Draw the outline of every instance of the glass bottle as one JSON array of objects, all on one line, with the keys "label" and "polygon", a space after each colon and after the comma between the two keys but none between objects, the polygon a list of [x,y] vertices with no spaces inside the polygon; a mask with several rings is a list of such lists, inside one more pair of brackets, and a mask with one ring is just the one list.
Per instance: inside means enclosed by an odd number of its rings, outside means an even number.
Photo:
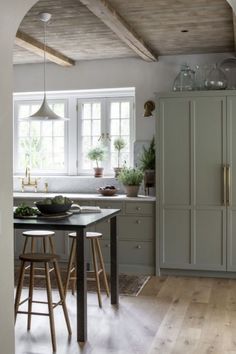
[{"label": "glass bottle", "polygon": [[176,77],[174,81],[173,87],[173,91],[190,91],[194,89],[194,71],[186,64],[182,64],[181,67],[179,74]]},{"label": "glass bottle", "polygon": [[209,71],[209,66],[206,64],[202,64],[204,65],[196,65],[195,68],[195,82],[194,89],[197,90],[204,90],[206,89],[205,84],[205,80],[206,82],[207,75]]},{"label": "glass bottle", "polygon": [[223,70],[216,64],[215,64],[207,76],[205,83],[205,87],[209,90],[217,90],[226,89],[227,85],[227,78]]}]

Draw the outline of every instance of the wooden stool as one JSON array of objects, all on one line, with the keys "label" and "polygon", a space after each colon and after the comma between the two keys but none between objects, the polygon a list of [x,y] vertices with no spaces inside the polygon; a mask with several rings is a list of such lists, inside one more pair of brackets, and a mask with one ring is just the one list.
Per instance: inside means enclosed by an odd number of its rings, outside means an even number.
[{"label": "wooden stool", "polygon": [[[19,255],[19,259],[21,260],[21,264],[18,284],[17,287],[15,301],[15,321],[18,313],[28,315],[27,330],[30,330],[31,324],[31,316],[36,315],[49,316],[52,345],[53,351],[56,352],[56,345],[55,330],[53,309],[58,305],[62,305],[63,310],[68,332],[71,336],[71,330],[65,299],[58,262],[59,256],[54,254],[38,253],[27,253]],[[44,266],[46,282],[47,302],[43,301],[33,301],[34,275],[34,269],[35,263],[40,263]],[[49,263],[53,263],[53,268],[55,273],[60,299],[57,303],[52,303],[52,293],[50,275],[49,267]],[[20,302],[25,272],[26,263],[30,263],[30,273],[29,290],[28,297]],[[34,303],[48,304],[48,313],[36,312],[32,311],[32,304]],[[19,306],[26,302],[28,300],[28,311],[19,311]]]},{"label": "wooden stool", "polygon": [[[86,232],[86,238],[90,240],[91,244],[93,263],[95,278],[88,278],[88,280],[95,280],[96,282],[97,291],[99,307],[102,307],[101,294],[100,279],[100,275],[102,272],[106,293],[109,298],[110,293],[107,279],[105,269],[103,258],[100,246],[99,240],[102,236],[102,234],[97,232]],[[70,253],[68,266],[65,287],[65,296],[66,296],[70,280],[73,280],[72,287],[72,294],[74,294],[76,281],[76,267],[75,263],[76,253],[76,233],[74,232],[69,234],[69,236],[72,240],[71,250]],[[97,256],[98,257],[100,268],[98,268]]]},{"label": "wooden stool", "polygon": [[36,252],[35,251],[35,242],[38,238],[41,242],[42,252],[45,253],[47,252],[47,247],[49,243],[49,249],[50,253],[54,254],[55,253],[55,249],[52,237],[55,235],[55,232],[46,230],[29,230],[31,231],[26,231],[21,234],[25,236],[25,240],[23,248],[23,254],[27,253],[26,252],[27,246],[29,241],[31,240],[30,248],[32,253]]}]

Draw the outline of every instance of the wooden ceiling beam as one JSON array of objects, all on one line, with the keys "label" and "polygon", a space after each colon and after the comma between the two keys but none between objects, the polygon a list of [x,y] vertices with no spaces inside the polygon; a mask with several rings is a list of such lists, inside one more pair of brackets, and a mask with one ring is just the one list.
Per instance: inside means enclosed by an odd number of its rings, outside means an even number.
[{"label": "wooden ceiling beam", "polygon": [[124,42],[143,59],[147,61],[156,61],[159,59],[145,43],[141,37],[137,35],[133,29],[108,2],[107,0],[79,0],[84,5],[95,15],[104,23]]},{"label": "wooden ceiling beam", "polygon": [[[15,44],[22,48],[23,48],[39,56],[43,57],[44,55],[44,43],[43,43],[39,41],[24,32],[18,31],[17,32],[15,40]],[[46,51],[45,49],[46,57],[47,59],[59,65],[68,67],[70,66],[74,66],[76,62],[72,59],[66,56],[60,52],[48,46],[46,46]]]}]

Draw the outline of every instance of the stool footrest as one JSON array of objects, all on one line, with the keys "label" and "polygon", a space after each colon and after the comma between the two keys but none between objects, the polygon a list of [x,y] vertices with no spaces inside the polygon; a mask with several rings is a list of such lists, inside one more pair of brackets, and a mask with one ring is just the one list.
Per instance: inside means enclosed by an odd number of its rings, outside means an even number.
[{"label": "stool footrest", "polygon": [[18,314],[25,314],[30,315],[28,314],[33,315],[48,316],[49,316],[49,313],[45,313],[35,312],[30,312],[30,313],[26,311],[18,311]]}]

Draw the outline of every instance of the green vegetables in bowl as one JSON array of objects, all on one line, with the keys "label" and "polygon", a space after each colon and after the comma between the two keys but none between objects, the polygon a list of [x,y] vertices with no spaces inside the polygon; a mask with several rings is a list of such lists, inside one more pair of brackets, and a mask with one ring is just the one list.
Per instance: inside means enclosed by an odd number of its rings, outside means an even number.
[{"label": "green vegetables in bowl", "polygon": [[38,208],[41,213],[45,215],[52,214],[62,214],[68,211],[70,208],[73,202],[72,200],[68,198],[61,195],[59,195],[52,198],[46,198],[42,200],[35,202],[36,207]]},{"label": "green vegetables in bowl", "polygon": [[15,217],[21,217],[34,216],[39,214],[39,211],[35,208],[33,208],[29,206],[24,203],[22,203],[15,209],[14,214]]}]

